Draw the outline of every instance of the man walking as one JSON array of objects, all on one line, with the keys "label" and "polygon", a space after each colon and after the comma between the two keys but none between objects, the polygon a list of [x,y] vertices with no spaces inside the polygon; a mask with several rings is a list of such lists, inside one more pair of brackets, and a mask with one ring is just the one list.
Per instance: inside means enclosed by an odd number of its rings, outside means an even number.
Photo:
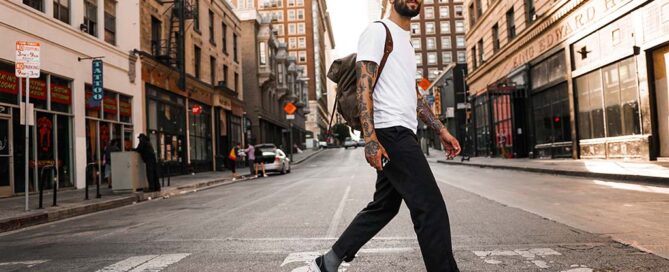
[{"label": "man walking", "polygon": [[[429,106],[417,91],[415,80],[416,69],[415,52],[410,42],[410,20],[419,14],[423,0],[390,0],[393,9],[389,18],[369,26],[359,40],[356,63],[357,87],[361,123],[365,142],[365,154],[367,162],[377,170],[376,190],[373,201],[356,216],[329,252],[313,260],[310,266],[311,271],[336,272],[342,261],[351,262],[361,247],[380,231],[397,214],[403,199],[409,209],[427,271],[459,271],[452,250],[449,221],[445,203],[428,164],[416,139],[417,117],[438,133],[449,158],[456,156],[460,151],[459,143],[433,114]],[[377,72],[382,64],[386,34],[386,26],[393,40],[393,51],[388,57],[380,76]]]}]

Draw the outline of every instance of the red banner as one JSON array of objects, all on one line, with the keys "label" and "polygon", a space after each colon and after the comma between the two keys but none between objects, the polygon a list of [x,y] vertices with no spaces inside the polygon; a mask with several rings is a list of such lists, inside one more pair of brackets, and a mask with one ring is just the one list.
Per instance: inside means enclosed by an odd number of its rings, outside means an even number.
[{"label": "red banner", "polygon": [[54,103],[69,105],[71,104],[71,90],[69,87],[60,85],[52,84],[51,85],[51,101]]},{"label": "red banner", "polygon": [[119,107],[120,115],[126,117],[131,117],[132,115],[130,102],[122,100],[120,100]]},{"label": "red banner", "polygon": [[113,113],[115,114],[118,110],[118,106],[116,98],[111,96],[105,96],[103,100],[104,106],[104,112],[109,113]]},{"label": "red banner", "polygon": [[[0,92],[14,95],[18,95],[19,81],[12,72],[0,71]],[[70,105],[71,103],[71,89],[66,86],[51,84],[51,97],[53,102],[56,103]],[[31,99],[46,100],[47,94],[47,86],[46,81],[39,79],[30,79],[31,91]],[[22,94],[25,95],[25,90],[22,90]],[[25,79],[21,80],[25,83]]]}]

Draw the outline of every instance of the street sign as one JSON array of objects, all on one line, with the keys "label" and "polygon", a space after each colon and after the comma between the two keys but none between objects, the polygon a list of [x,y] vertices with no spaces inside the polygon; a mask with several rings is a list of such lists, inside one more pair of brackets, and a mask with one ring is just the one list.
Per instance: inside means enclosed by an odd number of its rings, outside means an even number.
[{"label": "street sign", "polygon": [[294,114],[297,109],[297,107],[291,102],[287,102],[283,109],[286,113],[290,115]]},{"label": "street sign", "polygon": [[192,106],[192,111],[193,115],[200,115],[202,112],[202,108],[201,106],[196,104]]},{"label": "street sign", "polygon": [[26,122],[26,115],[28,120],[27,122],[29,126],[34,126],[35,122],[34,108],[34,104],[29,102],[28,107],[26,111],[25,102],[21,102],[20,107],[20,112],[24,114],[20,114],[20,124],[25,126]]},{"label": "street sign", "polygon": [[293,114],[287,114],[286,117],[287,120],[293,120],[295,119],[295,115]]},{"label": "street sign", "polygon": [[98,102],[103,101],[103,63],[101,59],[94,59],[92,62],[92,83],[93,101]]},{"label": "street sign", "polygon": [[40,43],[36,42],[16,41],[16,61],[15,69],[16,77],[23,78],[40,78]]},{"label": "street sign", "polygon": [[420,87],[424,90],[427,90],[431,84],[429,80],[425,78],[421,78],[423,79],[418,83],[419,87]]}]

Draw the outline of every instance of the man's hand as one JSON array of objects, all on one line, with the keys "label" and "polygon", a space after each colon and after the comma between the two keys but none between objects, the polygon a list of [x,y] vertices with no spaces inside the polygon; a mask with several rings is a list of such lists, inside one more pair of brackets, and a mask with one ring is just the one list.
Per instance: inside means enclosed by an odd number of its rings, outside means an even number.
[{"label": "man's hand", "polygon": [[439,132],[439,136],[442,144],[446,152],[447,159],[452,159],[456,156],[461,152],[461,148],[457,139],[450,134],[446,128],[442,128]]},{"label": "man's hand", "polygon": [[368,163],[374,168],[379,171],[383,171],[383,167],[382,158],[385,157],[389,161],[389,157],[386,151],[383,147],[379,142],[375,135],[365,139],[365,156]]}]

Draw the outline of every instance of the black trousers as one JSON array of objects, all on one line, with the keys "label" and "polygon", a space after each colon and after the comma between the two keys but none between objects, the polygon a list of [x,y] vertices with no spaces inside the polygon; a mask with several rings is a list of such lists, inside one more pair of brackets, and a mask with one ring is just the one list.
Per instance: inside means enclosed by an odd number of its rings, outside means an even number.
[{"label": "black trousers", "polygon": [[159,191],[162,189],[161,188],[157,171],[157,163],[152,161],[145,162],[146,166],[146,171],[147,179],[150,191]]},{"label": "black trousers", "polygon": [[359,249],[365,244],[396,216],[403,199],[409,209],[427,271],[435,271],[446,272],[459,271],[453,255],[449,222],[446,206],[428,163],[421,150],[415,134],[409,129],[402,127],[394,127],[375,130],[379,141],[386,150],[390,159],[383,171],[377,172],[376,190],[374,194],[374,198],[354,219],[334,245],[332,250],[342,259],[348,262],[352,261]]}]

